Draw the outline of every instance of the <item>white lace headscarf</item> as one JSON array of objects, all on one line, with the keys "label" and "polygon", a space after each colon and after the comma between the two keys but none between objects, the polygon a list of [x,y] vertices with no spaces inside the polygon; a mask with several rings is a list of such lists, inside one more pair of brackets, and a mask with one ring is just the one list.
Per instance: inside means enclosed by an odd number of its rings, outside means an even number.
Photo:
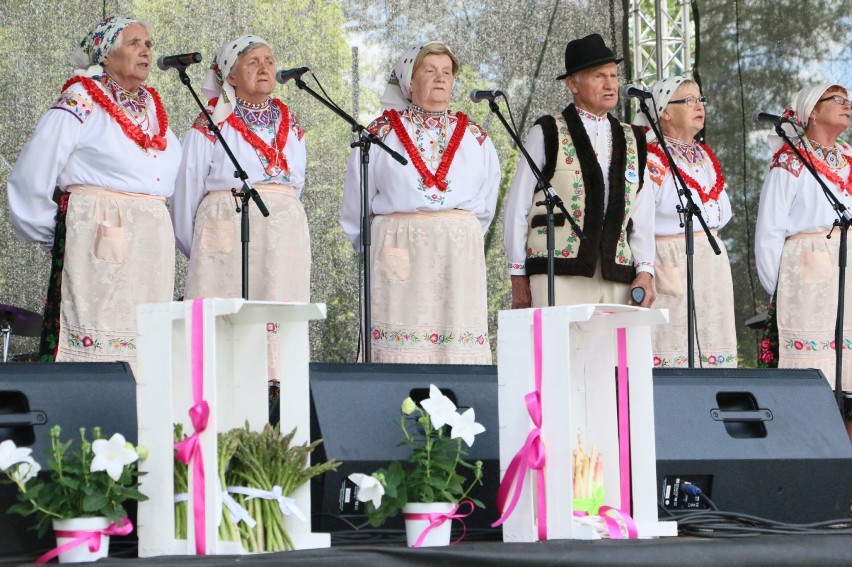
[{"label": "white lace headscarf", "polygon": [[[652,84],[650,91],[653,95],[652,104],[649,109],[651,116],[658,128],[660,127],[660,116],[673,97],[678,87],[688,79],[682,76],[673,77],[659,80]],[[647,127],[646,138],[649,143],[656,139],[656,135],[650,125],[644,113],[639,112],[633,120],[633,124],[640,126]]]},{"label": "white lace headscarf", "polygon": [[233,69],[240,55],[251,45],[268,45],[266,41],[255,35],[245,35],[222,45],[216,52],[202,84],[202,91],[208,100],[218,96],[218,101],[212,115],[214,122],[218,124],[227,119],[233,110],[233,102],[236,98],[234,87],[225,80]]},{"label": "white lace headscarf", "polygon": [[407,50],[394,64],[388,82],[380,100],[383,111],[392,109],[400,111],[406,109],[412,101],[410,89],[415,63],[421,51],[429,46],[438,46],[444,48],[452,61],[454,76],[458,71],[460,66],[457,58],[443,42],[437,41],[431,41]]}]

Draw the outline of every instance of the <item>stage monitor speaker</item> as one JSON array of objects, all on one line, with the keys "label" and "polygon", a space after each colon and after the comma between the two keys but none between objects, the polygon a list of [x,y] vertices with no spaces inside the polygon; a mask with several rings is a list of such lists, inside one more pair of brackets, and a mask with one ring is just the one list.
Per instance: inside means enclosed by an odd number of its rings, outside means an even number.
[{"label": "stage monitor speaker", "polygon": [[[105,438],[117,432],[123,434],[127,440],[135,444],[137,440],[137,422],[135,380],[127,362],[110,363],[0,363],[0,442],[11,439],[18,446],[32,447],[32,455],[43,467],[47,467],[47,451],[50,446],[49,430],[55,425],[61,426],[63,440],[75,439],[74,448],[79,448],[79,427],[86,427],[90,440],[92,427],[99,426]],[[0,485],[0,558],[37,551],[45,551],[56,545],[51,533],[40,541],[35,532],[29,529],[33,524],[32,520],[5,513],[8,507],[15,503],[17,490],[14,485]]]},{"label": "stage monitor speaker", "polygon": [[[429,396],[429,385],[433,384],[454,401],[461,412],[473,406],[477,421],[485,426],[485,432],[477,436],[473,447],[467,448],[469,462],[481,460],[484,466],[483,484],[472,491],[471,496],[482,501],[487,509],[477,509],[465,521],[469,533],[498,538],[501,530],[489,527],[499,516],[496,510],[496,494],[499,483],[499,437],[496,366],[380,364],[314,364],[310,368],[310,381],[312,412],[311,439],[323,438],[323,443],[315,453],[314,460],[333,458],[342,461],[340,468],[314,479],[312,487],[313,530],[319,532],[338,532],[368,527],[362,503],[354,501],[348,475],[355,472],[369,474],[395,460],[405,461],[408,455],[406,448],[398,446],[402,437],[399,422],[402,402],[407,396],[419,401]],[[402,530],[403,523],[400,515],[382,527]]]},{"label": "stage monitor speaker", "polygon": [[708,509],[709,505],[686,485],[696,485],[722,511],[743,513],[782,522],[805,523],[850,517],[852,497],[852,448],[831,389],[819,370],[719,369],[655,369],[653,373],[654,392],[658,498],[665,510]]}]

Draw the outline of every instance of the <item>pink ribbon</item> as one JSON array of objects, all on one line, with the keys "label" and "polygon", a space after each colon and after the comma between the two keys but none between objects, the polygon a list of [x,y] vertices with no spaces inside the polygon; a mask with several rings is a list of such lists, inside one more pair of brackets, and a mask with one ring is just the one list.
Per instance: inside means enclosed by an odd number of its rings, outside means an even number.
[{"label": "pink ribbon", "polygon": [[195,433],[174,445],[177,460],[185,464],[193,463],[193,503],[196,555],[206,555],[205,494],[205,474],[199,436],[207,428],[210,412],[209,405],[203,398],[203,357],[204,353],[203,342],[204,337],[203,320],[203,299],[194,299],[192,306],[191,333],[191,373],[193,400],[194,404],[188,411]]},{"label": "pink ribbon", "polygon": [[[627,530],[627,538],[632,539],[638,538],[638,530],[631,516],[621,510],[605,505],[598,509],[596,516],[602,519],[611,539],[622,539],[621,523]],[[579,517],[585,517],[590,515],[586,512],[580,511],[574,511],[574,516]]]},{"label": "pink ribbon", "polygon": [[617,396],[618,418],[619,446],[620,488],[620,495],[621,509],[629,516],[631,512],[631,473],[629,398],[627,363],[626,328],[617,328],[618,361],[617,378]]},{"label": "pink ribbon", "polygon": [[[430,531],[442,525],[448,520],[456,519],[460,521],[463,530],[459,538],[451,543],[451,545],[455,544],[461,541],[466,534],[466,526],[463,520],[474,512],[474,505],[472,501],[468,500],[464,500],[453,508],[449,513],[404,513],[403,515],[405,520],[428,520],[430,523],[419,536],[414,545],[415,549],[421,547],[425,539]],[[458,510],[465,505],[469,505],[470,509],[467,513],[459,513]]]},{"label": "pink ribbon", "polygon": [[[540,542],[547,539],[547,519],[545,473],[545,450],[541,437],[542,412],[541,401],[542,366],[543,357],[542,336],[542,316],[541,309],[536,309],[533,314],[534,344],[535,390],[524,397],[528,412],[535,426],[530,432],[523,446],[513,458],[498,489],[497,506],[502,515],[491,527],[501,526],[513,512],[522,492],[527,469],[536,470],[536,495],[538,537]],[[506,507],[506,501],[511,492],[511,499]]]},{"label": "pink ribbon", "polygon": [[102,540],[102,536],[122,536],[130,534],[133,530],[133,526],[131,522],[128,518],[123,518],[121,527],[113,523],[103,530],[83,531],[55,531],[56,538],[74,538],[73,540],[51,550],[39,557],[35,562],[37,564],[43,564],[87,542],[89,551],[93,553],[99,551]]}]

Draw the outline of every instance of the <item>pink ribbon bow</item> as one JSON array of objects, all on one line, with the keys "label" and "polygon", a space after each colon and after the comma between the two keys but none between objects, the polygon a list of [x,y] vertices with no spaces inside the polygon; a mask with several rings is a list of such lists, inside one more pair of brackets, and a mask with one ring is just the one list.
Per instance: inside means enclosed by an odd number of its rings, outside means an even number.
[{"label": "pink ribbon bow", "polygon": [[191,361],[191,374],[194,405],[189,409],[189,416],[195,432],[185,439],[175,444],[176,459],[188,465],[192,460],[193,466],[193,504],[196,551],[198,555],[206,555],[205,500],[205,473],[199,435],[207,428],[210,412],[209,405],[203,398],[203,341],[204,337],[203,322],[203,300],[195,299],[192,306]]},{"label": "pink ribbon bow", "polygon": [[[634,521],[630,515],[618,509],[604,505],[598,509],[596,516],[602,519],[611,539],[622,539],[621,525],[623,524],[627,532],[627,539],[633,539],[638,538],[638,529]],[[574,516],[579,517],[585,517],[590,515],[587,512],[574,510]]]},{"label": "pink ribbon bow", "polygon": [[[403,515],[405,520],[428,520],[430,523],[419,536],[414,545],[415,549],[421,547],[425,539],[430,531],[440,526],[448,520],[458,519],[462,525],[463,530],[458,539],[451,543],[451,545],[455,544],[461,541],[466,534],[466,526],[463,520],[474,512],[474,505],[472,501],[468,500],[464,500],[453,508],[449,513],[404,513]],[[459,513],[458,510],[465,505],[469,505],[470,509],[467,513]]]},{"label": "pink ribbon bow", "polygon": [[[513,458],[498,489],[497,506],[502,515],[491,527],[501,526],[513,512],[521,495],[527,470],[531,469],[536,471],[537,516],[538,536],[540,541],[547,540],[547,524],[545,466],[546,462],[544,446],[541,437],[542,414],[541,395],[543,348],[542,343],[542,316],[541,309],[536,309],[533,315],[534,341],[535,390],[524,397],[528,412],[535,427],[531,430],[522,448]],[[511,492],[511,499],[506,507],[506,501]]]},{"label": "pink ribbon bow", "polygon": [[85,543],[88,544],[89,551],[93,553],[99,551],[101,544],[103,535],[108,536],[122,536],[130,534],[134,528],[129,518],[123,518],[121,527],[113,523],[103,530],[85,531],[55,531],[56,538],[74,538],[73,540],[55,548],[42,555],[36,560],[35,564],[43,564],[58,556],[71,550]]}]

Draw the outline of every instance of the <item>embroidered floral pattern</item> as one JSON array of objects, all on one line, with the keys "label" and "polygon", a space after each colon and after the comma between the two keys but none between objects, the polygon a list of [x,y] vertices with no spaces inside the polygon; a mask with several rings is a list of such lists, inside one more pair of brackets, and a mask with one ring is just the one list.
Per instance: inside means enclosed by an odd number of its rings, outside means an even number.
[{"label": "embroidered floral pattern", "polygon": [[68,334],[67,341],[69,347],[79,350],[86,350],[90,349],[95,350],[100,350],[102,347],[100,340],[78,332]]},{"label": "embroidered floral pattern", "polygon": [[768,306],[767,320],[762,334],[762,338],[759,344],[758,357],[758,368],[777,368],[778,364],[779,344],[779,339],[776,315],[776,295],[773,295]]},{"label": "embroidered floral pattern", "polygon": [[107,340],[108,349],[114,352],[117,351],[136,350],[135,339],[111,338]]},{"label": "embroidered floral pattern", "polygon": [[508,268],[511,270],[521,270],[525,268],[525,265],[520,263],[510,263],[512,262],[508,263]]},{"label": "embroidered floral pattern", "polygon": [[[638,173],[638,155],[635,136],[630,135],[626,135],[625,170],[626,180],[624,184],[624,208],[625,212],[619,240],[616,247],[616,263],[623,265],[632,265],[633,256],[626,238],[627,225],[632,215],[632,202],[634,194],[638,192],[640,177]],[[637,182],[630,182],[631,176]],[[634,172],[634,175],[630,175],[626,172]]]},{"label": "embroidered floral pattern", "polygon": [[93,109],[92,102],[80,94],[73,92],[63,92],[55,103],[51,107],[51,109],[63,110],[69,112],[77,118],[82,123],[89,117]]},{"label": "embroidered floral pattern", "polygon": [[484,143],[487,138],[487,133],[477,124],[471,121],[470,120],[468,127],[469,130],[473,135],[481,147]]},{"label": "embroidered floral pattern", "polygon": [[[734,365],[737,360],[737,354],[730,354],[701,355],[699,359],[702,367],[717,367],[725,365]],[[684,355],[680,355],[672,358],[653,356],[653,361],[654,367],[671,368],[677,368],[688,367],[688,356]]]},{"label": "embroidered floral pattern", "polygon": [[369,124],[366,129],[372,134],[378,137],[379,139],[384,140],[392,128],[389,119],[386,115],[382,115]]},{"label": "embroidered floral pattern", "polygon": [[[696,180],[685,172],[682,168],[678,168],[684,182],[691,190],[697,194],[704,204],[711,200],[717,201],[719,196],[725,187],[725,179],[719,162],[715,155],[709,147],[697,141],[691,151],[695,152],[696,156],[700,156],[701,152],[707,157],[712,165],[715,177],[715,181],[712,187],[704,187]],[[658,142],[652,142],[647,148],[649,153],[657,157],[660,164],[666,164],[667,160],[663,151]],[[672,145],[672,149],[676,151],[681,146],[677,145]],[[698,157],[695,159],[702,159]]]},{"label": "embroidered floral pattern", "polygon": [[463,331],[457,338],[452,332],[433,330],[435,331],[399,330],[381,329],[373,326],[371,333],[372,343],[399,346],[406,346],[416,343],[430,344],[435,346],[446,345],[459,345],[464,347],[489,345],[489,339],[487,331]]},{"label": "embroidered floral pattern", "polygon": [[[805,337],[801,337],[796,339],[788,339],[785,343],[784,347],[786,351],[818,354],[827,352],[832,352],[836,350],[836,345],[835,340],[817,340]],[[844,337],[843,346],[843,350],[848,350],[852,349],[852,339]]]},{"label": "embroidered floral pattern", "polygon": [[67,346],[72,349],[80,351],[105,351],[111,353],[117,353],[136,350],[135,337],[100,337],[83,332],[73,331],[68,334],[67,341]]},{"label": "embroidered floral pattern", "polygon": [[272,334],[279,334],[280,324],[276,322],[268,322],[266,326],[267,333]]}]

